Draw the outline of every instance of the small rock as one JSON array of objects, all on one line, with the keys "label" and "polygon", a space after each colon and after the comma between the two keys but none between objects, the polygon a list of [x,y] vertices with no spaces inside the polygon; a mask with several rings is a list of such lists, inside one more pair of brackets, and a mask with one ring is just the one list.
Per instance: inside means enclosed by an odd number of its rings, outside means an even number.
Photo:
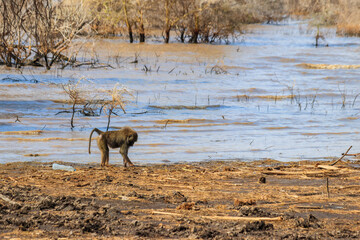
[{"label": "small rock", "polygon": [[180,210],[192,210],[194,208],[195,204],[196,203],[191,202],[193,203],[188,203],[186,202],[176,207],[178,208],[175,209]]},{"label": "small rock", "polygon": [[264,177],[260,177],[259,179],[259,183],[265,184],[266,182],[266,178]]},{"label": "small rock", "polygon": [[174,191],[173,194],[174,201],[175,200],[178,202],[186,202],[187,200],[187,199],[182,193],[178,191]]},{"label": "small rock", "polygon": [[252,199],[248,200],[244,200],[236,199],[234,201],[234,206],[237,207],[243,206],[256,205],[256,201]]},{"label": "small rock", "polygon": [[272,230],[273,228],[273,224],[267,224],[263,221],[253,221],[248,223],[244,226],[243,227],[240,231],[240,233],[245,233],[255,231],[263,231]]},{"label": "small rock", "polygon": [[140,222],[137,220],[135,220],[131,222],[131,225],[135,226],[135,227],[140,225]]}]

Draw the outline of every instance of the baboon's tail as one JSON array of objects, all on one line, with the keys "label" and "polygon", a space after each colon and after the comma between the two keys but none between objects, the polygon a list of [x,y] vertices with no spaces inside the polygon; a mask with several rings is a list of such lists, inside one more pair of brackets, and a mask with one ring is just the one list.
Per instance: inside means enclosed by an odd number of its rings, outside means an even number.
[{"label": "baboon's tail", "polygon": [[94,128],[91,132],[89,139],[89,144],[88,151],[90,155],[91,153],[90,149],[91,147],[91,143],[92,135],[94,131],[98,133],[99,135],[104,132],[102,132],[102,131],[96,128]]}]

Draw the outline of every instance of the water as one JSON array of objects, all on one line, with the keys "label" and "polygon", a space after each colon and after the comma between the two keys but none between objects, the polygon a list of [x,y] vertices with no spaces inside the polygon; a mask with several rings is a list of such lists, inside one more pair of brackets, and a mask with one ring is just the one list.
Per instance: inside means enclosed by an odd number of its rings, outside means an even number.
[{"label": "water", "polygon": [[[360,152],[359,136],[360,78],[360,69],[308,69],[301,64],[354,65],[359,63],[360,39],[337,37],[332,29],[323,30],[327,40],[318,48],[314,47],[315,30],[300,22],[285,22],[279,25],[258,25],[251,27],[249,32],[232,45],[148,44],[127,44],[115,39],[90,42],[81,57],[92,58],[93,48],[102,62],[108,62],[116,69],[104,68],[92,69],[85,67],[74,69],[45,71],[41,69],[26,68],[19,72],[4,68],[0,70],[0,163],[20,161],[58,161],[86,163],[100,162],[100,154],[93,141],[91,156],[87,150],[89,132],[95,127],[105,130],[108,118],[104,115],[97,117],[85,117],[79,114],[74,117],[75,129],[70,129],[70,113],[57,113],[71,109],[70,105],[65,103],[68,97],[59,85],[71,79],[82,79],[79,88],[87,99],[108,97],[105,91],[112,89],[117,84],[123,85],[132,91],[133,97],[126,107],[127,115],[118,110],[118,116],[111,117],[111,127],[132,126],[139,134],[139,140],[130,151],[129,157],[136,164],[171,162],[238,159],[248,161],[270,158],[282,161],[317,160],[336,158],[352,144],[352,153]],[[110,164],[122,162],[118,150],[110,150]],[[129,63],[138,55],[138,64]],[[144,65],[152,71],[145,72]],[[19,131],[33,131],[28,134]]]}]

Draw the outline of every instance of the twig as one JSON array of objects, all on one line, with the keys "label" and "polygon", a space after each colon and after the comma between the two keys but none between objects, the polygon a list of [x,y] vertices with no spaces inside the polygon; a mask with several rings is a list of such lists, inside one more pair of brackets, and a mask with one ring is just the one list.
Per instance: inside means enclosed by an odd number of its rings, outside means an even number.
[{"label": "twig", "polygon": [[348,156],[355,156],[355,157],[360,155],[360,153],[350,154],[341,153],[343,154],[341,155]]},{"label": "twig", "polygon": [[339,159],[334,162],[328,165],[333,166],[338,162],[343,159],[352,147],[351,145],[348,149]]},{"label": "twig", "polygon": [[166,129],[167,126],[170,120],[167,120],[163,128]]},{"label": "twig", "polygon": [[18,181],[11,177],[8,177],[9,179],[15,182],[19,182]]},{"label": "twig", "polygon": [[169,71],[168,74],[169,74],[174,70],[175,70],[176,67],[175,67]]},{"label": "twig", "polygon": [[99,64],[94,64],[90,66],[90,67],[94,69],[103,68],[110,68],[115,69],[115,67],[111,66],[113,65],[107,64],[97,63]]},{"label": "twig", "polygon": [[137,112],[133,113],[129,113],[132,114],[145,114],[149,112],[147,111],[143,111],[145,112],[141,112],[135,113]]},{"label": "twig", "polygon": [[330,198],[329,185],[329,180],[327,176],[326,181],[326,186],[328,198]]},{"label": "twig", "polygon": [[62,111],[61,111],[55,114],[56,115],[63,113],[72,113],[72,111],[66,110]]}]

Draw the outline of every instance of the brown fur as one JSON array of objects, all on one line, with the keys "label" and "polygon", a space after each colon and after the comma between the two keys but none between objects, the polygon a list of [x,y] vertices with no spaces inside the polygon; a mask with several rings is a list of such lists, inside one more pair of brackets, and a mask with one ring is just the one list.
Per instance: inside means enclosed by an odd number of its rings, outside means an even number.
[{"label": "brown fur", "polygon": [[120,129],[121,130],[104,132],[96,128],[93,129],[90,135],[89,140],[89,154],[91,154],[90,150],[91,146],[91,140],[93,132],[98,132],[99,136],[97,140],[98,147],[101,152],[101,166],[109,166],[109,148],[120,148],[120,154],[122,155],[124,164],[125,167],[130,166],[135,166],[130,160],[128,156],[128,151],[129,147],[133,146],[138,139],[138,135],[136,131],[129,127],[124,127]]}]

